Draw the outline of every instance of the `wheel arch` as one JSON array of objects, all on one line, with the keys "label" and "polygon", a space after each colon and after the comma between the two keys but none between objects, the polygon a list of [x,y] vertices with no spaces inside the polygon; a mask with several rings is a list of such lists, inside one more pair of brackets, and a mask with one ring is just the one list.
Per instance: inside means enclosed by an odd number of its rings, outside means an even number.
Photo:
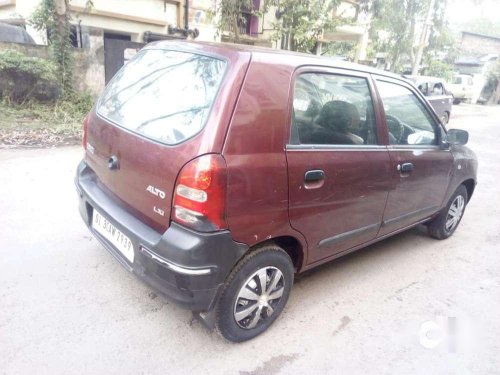
[{"label": "wheel arch", "polygon": [[468,198],[467,202],[469,202],[474,192],[476,183],[474,179],[470,178],[462,182],[461,185],[463,185],[466,187],[467,191],[467,196],[468,194],[467,200]]},{"label": "wheel arch", "polygon": [[284,235],[282,236],[274,237],[258,243],[253,245],[249,250],[249,252],[255,251],[255,250],[267,245],[274,245],[278,246],[284,250],[290,257],[294,266],[295,272],[299,272],[302,268],[304,264],[305,252],[304,246],[301,243],[297,238],[289,235]]}]

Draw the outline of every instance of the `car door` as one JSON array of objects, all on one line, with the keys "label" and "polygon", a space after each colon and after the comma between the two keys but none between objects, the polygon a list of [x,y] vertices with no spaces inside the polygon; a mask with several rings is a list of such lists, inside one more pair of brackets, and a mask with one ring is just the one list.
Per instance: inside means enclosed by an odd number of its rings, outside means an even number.
[{"label": "car door", "polygon": [[406,227],[426,218],[437,212],[443,201],[449,181],[453,163],[453,159],[450,149],[441,145],[441,139],[444,131],[438,121],[428,108],[425,102],[411,86],[403,82],[384,77],[377,77],[376,84],[379,96],[383,104],[384,116],[389,138],[389,149],[392,184],[383,218],[383,224],[378,236],[385,235],[396,230]]},{"label": "car door", "polygon": [[438,115],[441,120],[445,122],[449,119],[449,116],[451,112],[452,97],[447,91],[443,83],[441,82],[434,82],[432,85],[432,90],[429,91],[429,95],[427,98]]},{"label": "car door", "polygon": [[286,149],[289,184],[289,217],[291,226],[302,233],[306,238],[309,249],[307,263],[311,264],[375,238],[381,224],[390,182],[389,157],[386,147],[378,142],[381,137],[381,129],[377,126],[380,121],[380,112],[373,104],[373,84],[369,75],[345,70],[310,68],[302,68],[295,74],[291,97],[291,136]]},{"label": "car door", "polygon": [[442,85],[436,82],[430,82],[429,85],[428,95],[426,96],[432,107],[436,113],[441,118],[443,114],[444,106],[442,101],[444,100],[443,96],[443,92]]}]

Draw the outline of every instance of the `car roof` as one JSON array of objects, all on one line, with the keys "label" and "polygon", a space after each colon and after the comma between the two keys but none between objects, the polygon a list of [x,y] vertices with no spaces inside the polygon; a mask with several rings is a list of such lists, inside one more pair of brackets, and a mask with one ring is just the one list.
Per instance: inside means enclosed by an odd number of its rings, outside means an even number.
[{"label": "car roof", "polygon": [[445,82],[445,80],[441,78],[437,77],[429,76],[419,76],[411,75],[407,75],[404,77],[414,81],[418,86],[419,83],[428,82],[434,83],[441,82]]},{"label": "car roof", "polygon": [[24,44],[35,44],[33,38],[28,34],[26,30],[21,27],[0,22],[0,42],[8,42]]},{"label": "car roof", "polygon": [[225,55],[225,51],[230,52],[250,53],[252,55],[257,55],[264,58],[270,62],[277,61],[281,64],[285,64],[295,68],[306,65],[313,65],[352,70],[385,76],[399,80],[406,81],[402,76],[389,72],[363,65],[339,60],[333,57],[323,56],[319,56],[305,53],[274,49],[265,47],[228,43],[203,42],[191,41],[165,40],[148,44],[145,48],[162,48],[171,49],[176,48],[200,53],[217,54]]}]

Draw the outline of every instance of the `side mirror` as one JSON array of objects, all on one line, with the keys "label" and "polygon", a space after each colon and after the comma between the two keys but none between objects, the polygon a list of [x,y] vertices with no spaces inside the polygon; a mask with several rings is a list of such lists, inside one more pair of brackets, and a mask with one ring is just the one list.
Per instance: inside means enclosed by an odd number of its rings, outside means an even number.
[{"label": "side mirror", "polygon": [[446,142],[452,145],[463,145],[467,144],[469,137],[469,135],[467,131],[458,129],[451,129],[447,131]]}]

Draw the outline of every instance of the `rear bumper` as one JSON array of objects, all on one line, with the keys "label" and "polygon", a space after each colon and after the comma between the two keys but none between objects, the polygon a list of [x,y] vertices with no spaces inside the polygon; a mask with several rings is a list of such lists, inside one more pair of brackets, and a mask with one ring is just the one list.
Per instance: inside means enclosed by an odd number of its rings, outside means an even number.
[{"label": "rear bumper", "polygon": [[[100,188],[95,174],[83,161],[78,165],[75,183],[79,198],[79,211],[85,223],[93,234],[103,245],[124,267],[171,300],[183,307],[197,312],[210,311],[214,306],[220,287],[235,264],[247,250],[249,246],[233,241],[229,230],[210,233],[195,232],[173,222],[163,235],[155,231],[124,209],[120,203]],[[134,262],[130,263],[111,243],[91,227],[93,209],[98,210],[110,222],[131,240],[134,248]]]}]

